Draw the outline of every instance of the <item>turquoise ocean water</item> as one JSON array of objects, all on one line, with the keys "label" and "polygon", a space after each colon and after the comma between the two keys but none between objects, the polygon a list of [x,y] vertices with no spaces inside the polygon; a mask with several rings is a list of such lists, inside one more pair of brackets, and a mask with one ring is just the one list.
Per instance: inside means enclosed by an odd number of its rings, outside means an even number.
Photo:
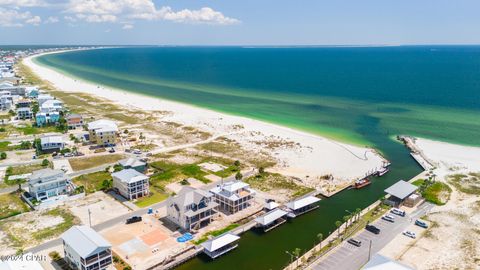
[{"label": "turquoise ocean water", "polygon": [[299,218],[266,234],[251,231],[243,235],[238,249],[212,262],[203,255],[181,266],[182,269],[281,269],[290,259],[284,252],[296,248],[306,249],[312,246],[319,231],[325,235],[334,230],[334,222],[345,216],[345,211],[367,206],[383,195],[383,190],[400,179],[409,179],[421,171],[403,146],[392,139],[395,135],[404,134],[469,145],[480,145],[480,46],[402,46],[397,47],[276,48],[214,47],[151,47],[121,48],[70,52],[39,57],[36,61],[67,74],[99,84],[195,105],[227,113],[249,117],[282,125],[356,144],[374,146],[392,162],[391,171],[383,177],[373,180],[373,184],[362,190],[349,190],[320,202],[320,209]]}]

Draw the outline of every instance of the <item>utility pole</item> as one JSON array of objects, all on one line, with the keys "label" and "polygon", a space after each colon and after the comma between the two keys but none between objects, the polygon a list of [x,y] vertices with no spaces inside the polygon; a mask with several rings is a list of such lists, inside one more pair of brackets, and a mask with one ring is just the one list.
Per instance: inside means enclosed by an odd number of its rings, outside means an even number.
[{"label": "utility pole", "polygon": [[371,256],[371,250],[372,244],[372,240],[370,240],[369,245],[368,262],[369,260],[370,262]]},{"label": "utility pole", "polygon": [[89,219],[89,223],[90,227],[92,227],[91,218],[91,212],[89,208],[88,210]]}]

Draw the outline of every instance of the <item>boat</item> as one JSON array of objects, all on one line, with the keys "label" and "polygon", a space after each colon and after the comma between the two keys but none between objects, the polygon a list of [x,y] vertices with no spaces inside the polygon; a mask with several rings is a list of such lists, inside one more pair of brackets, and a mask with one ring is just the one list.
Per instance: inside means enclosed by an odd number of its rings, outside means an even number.
[{"label": "boat", "polygon": [[378,175],[376,176],[380,176],[378,177],[382,176],[388,172],[389,172],[389,168],[387,167],[383,167],[379,169],[376,174]]},{"label": "boat", "polygon": [[371,184],[371,183],[368,178],[362,178],[364,179],[357,180],[354,182],[353,187],[353,188],[358,189],[362,188],[370,184]]}]

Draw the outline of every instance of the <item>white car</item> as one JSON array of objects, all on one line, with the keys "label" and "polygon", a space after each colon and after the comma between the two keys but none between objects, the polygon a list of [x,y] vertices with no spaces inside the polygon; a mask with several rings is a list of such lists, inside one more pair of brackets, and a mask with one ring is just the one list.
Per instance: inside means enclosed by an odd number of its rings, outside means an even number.
[{"label": "white car", "polygon": [[395,220],[393,216],[388,214],[383,216],[382,215],[382,219],[393,223]]},{"label": "white car", "polygon": [[392,208],[390,212],[397,215],[402,216],[402,217],[405,216],[405,211],[401,210],[397,208]]},{"label": "white car", "polygon": [[414,232],[410,231],[404,231],[403,234],[404,235],[411,238],[415,239],[416,238],[416,234]]}]

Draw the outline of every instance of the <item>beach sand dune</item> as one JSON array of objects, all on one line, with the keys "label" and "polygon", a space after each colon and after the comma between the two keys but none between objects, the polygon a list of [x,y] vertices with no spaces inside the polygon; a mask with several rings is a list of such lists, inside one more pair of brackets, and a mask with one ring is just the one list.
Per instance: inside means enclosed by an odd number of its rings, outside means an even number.
[{"label": "beach sand dune", "polygon": [[[70,77],[32,61],[36,56],[26,58],[22,61],[42,78],[52,83],[58,89],[65,92],[82,92],[108,99],[121,106],[132,109],[150,111],[168,111],[172,112],[162,119],[187,125],[192,126],[215,135],[222,134],[230,134],[225,137],[237,141],[242,147],[266,151],[278,161],[273,170],[301,179],[308,186],[320,188],[325,184],[320,181],[320,177],[326,175],[333,175],[335,186],[343,186],[349,181],[362,177],[369,172],[381,167],[384,159],[372,149],[341,143],[319,136],[284,127],[247,118],[229,115],[185,104],[111,88]],[[263,143],[269,140],[285,141],[284,147],[266,147]],[[244,128],[242,132],[231,132],[240,126]]]}]

